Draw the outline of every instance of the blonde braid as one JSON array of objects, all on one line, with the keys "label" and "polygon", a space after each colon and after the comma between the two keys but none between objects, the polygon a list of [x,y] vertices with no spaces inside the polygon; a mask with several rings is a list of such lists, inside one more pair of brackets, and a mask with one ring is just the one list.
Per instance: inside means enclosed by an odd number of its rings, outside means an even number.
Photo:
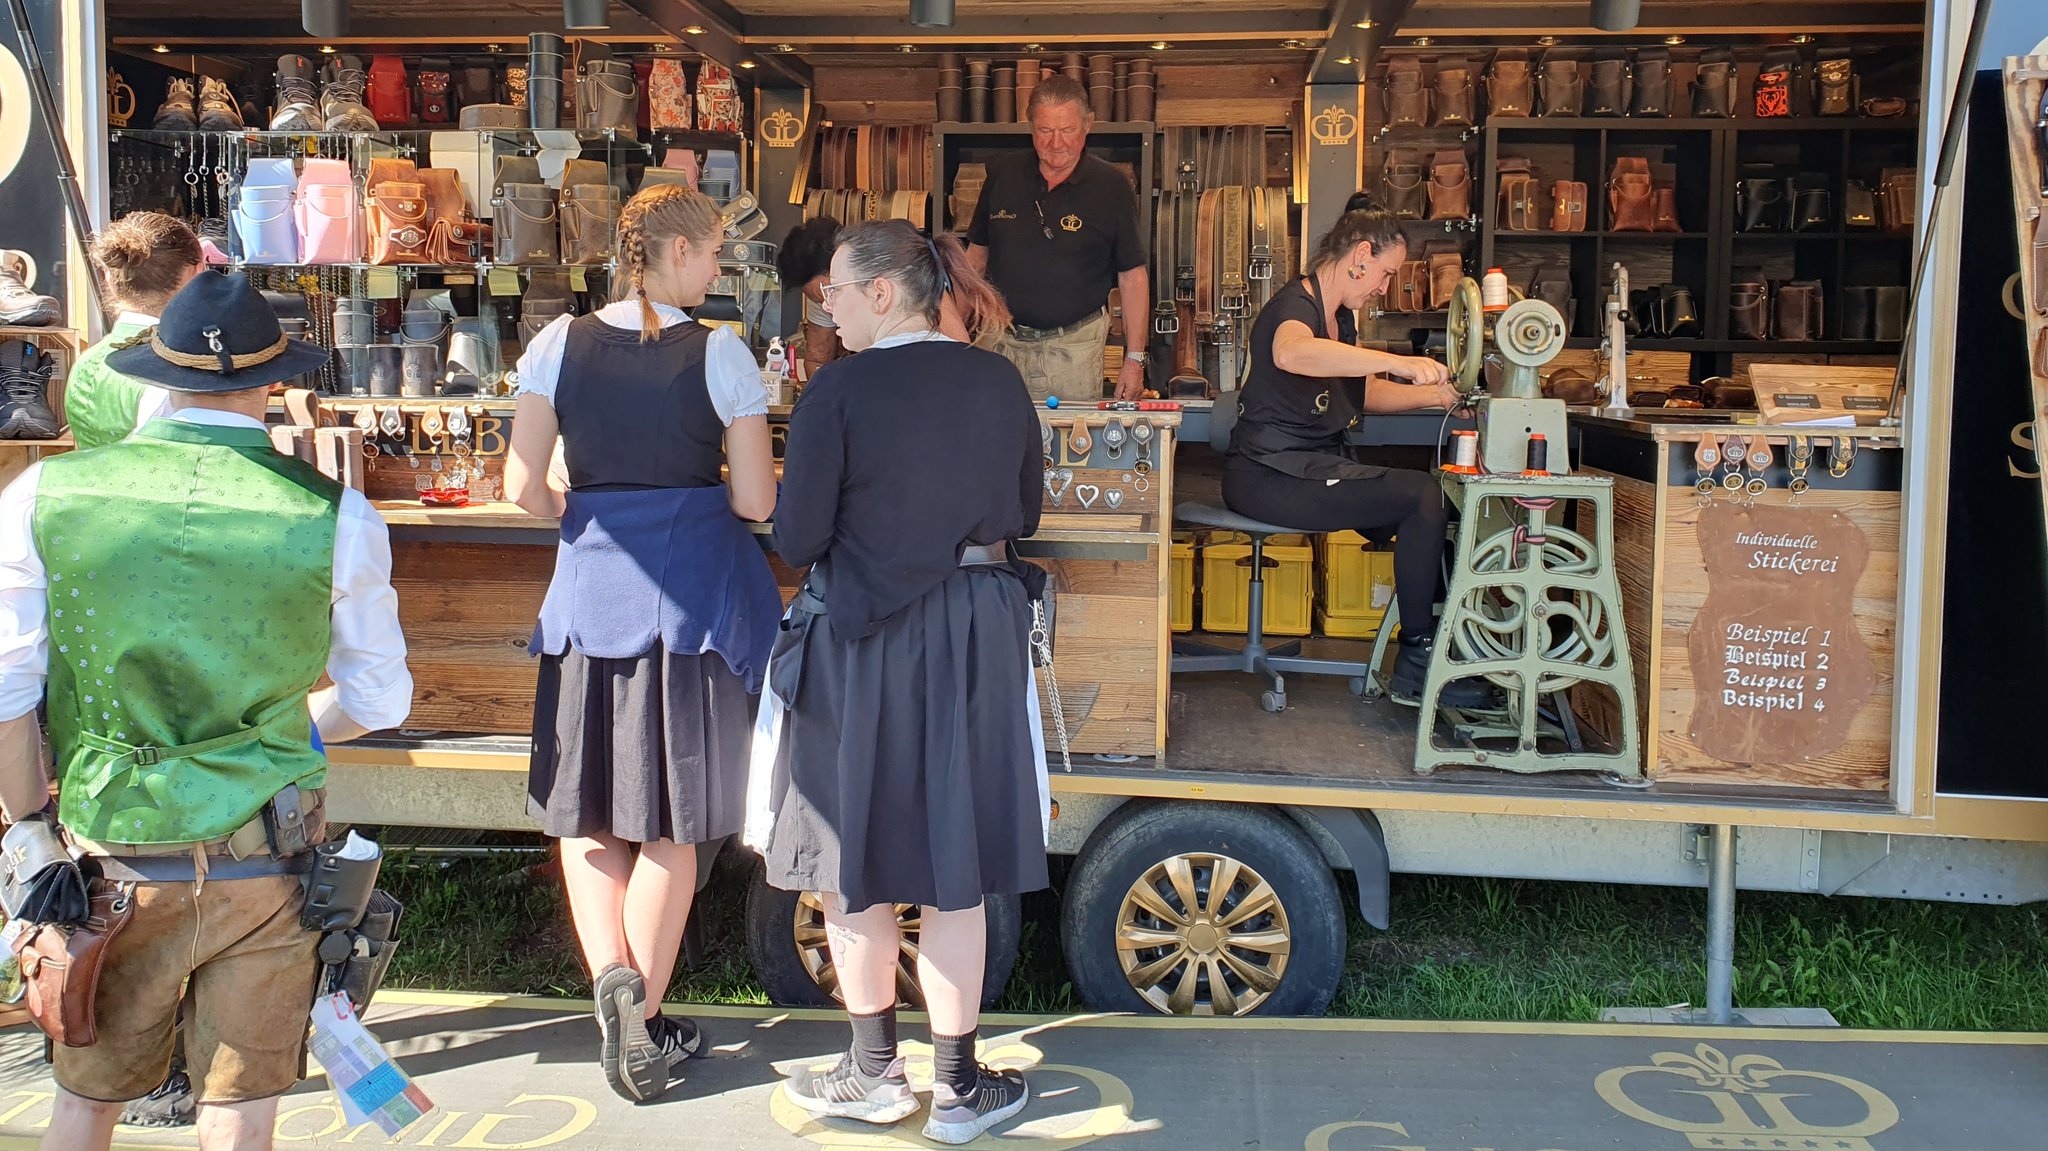
[{"label": "blonde braid", "polygon": [[718,205],[706,195],[678,185],[656,185],[642,189],[622,207],[615,257],[624,274],[614,295],[621,300],[628,287],[639,300],[642,322],[642,342],[659,337],[662,322],[646,292],[645,279],[649,267],[648,242],[651,236],[658,251],[667,251],[670,241],[681,235],[693,245],[717,244],[722,235],[722,222]]}]

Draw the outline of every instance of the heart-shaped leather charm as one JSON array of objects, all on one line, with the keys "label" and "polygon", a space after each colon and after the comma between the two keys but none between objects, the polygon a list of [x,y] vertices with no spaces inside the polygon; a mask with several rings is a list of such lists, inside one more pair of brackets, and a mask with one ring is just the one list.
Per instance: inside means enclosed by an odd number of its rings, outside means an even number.
[{"label": "heart-shaped leather charm", "polygon": [[1045,484],[1048,495],[1054,506],[1059,506],[1073,481],[1073,472],[1069,469],[1062,468],[1046,472]]},{"label": "heart-shaped leather charm", "polygon": [[1102,491],[1096,484],[1080,484],[1073,489],[1083,509],[1090,508],[1101,497]]},{"label": "heart-shaped leather charm", "polygon": [[1105,501],[1108,507],[1112,510],[1120,508],[1124,502],[1125,497],[1122,489],[1114,488],[1105,493]]}]

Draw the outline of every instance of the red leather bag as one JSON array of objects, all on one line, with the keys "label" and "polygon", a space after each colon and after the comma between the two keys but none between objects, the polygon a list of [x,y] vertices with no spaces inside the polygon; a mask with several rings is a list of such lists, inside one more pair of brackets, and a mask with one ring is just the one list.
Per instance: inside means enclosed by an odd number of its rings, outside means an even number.
[{"label": "red leather bag", "polygon": [[373,56],[368,72],[368,89],[366,96],[368,107],[381,127],[407,127],[413,122],[412,95],[402,60],[397,56]]}]

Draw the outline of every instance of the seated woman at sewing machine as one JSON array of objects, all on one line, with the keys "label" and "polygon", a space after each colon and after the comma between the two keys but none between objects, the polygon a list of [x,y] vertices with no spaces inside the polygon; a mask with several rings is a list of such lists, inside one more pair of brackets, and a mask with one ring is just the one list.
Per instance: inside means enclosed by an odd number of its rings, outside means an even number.
[{"label": "seated woman at sewing machine", "polygon": [[[1395,534],[1395,575],[1402,636],[1389,695],[1408,706],[1419,704],[1433,645],[1433,606],[1440,591],[1441,561],[1448,511],[1436,481],[1427,473],[1355,463],[1345,447],[1345,431],[1370,413],[1454,408],[1461,402],[1444,364],[1430,358],[1404,356],[1357,346],[1354,312],[1386,288],[1408,251],[1399,221],[1391,214],[1369,206],[1342,215],[1312,250],[1309,271],[1275,294],[1256,319],[1251,336],[1251,367],[1243,389],[1223,481],[1224,502],[1238,514],[1311,532],[1354,530],[1377,540]],[[1442,693],[1445,707],[1482,707],[1488,694],[1479,683],[1461,680]]]}]

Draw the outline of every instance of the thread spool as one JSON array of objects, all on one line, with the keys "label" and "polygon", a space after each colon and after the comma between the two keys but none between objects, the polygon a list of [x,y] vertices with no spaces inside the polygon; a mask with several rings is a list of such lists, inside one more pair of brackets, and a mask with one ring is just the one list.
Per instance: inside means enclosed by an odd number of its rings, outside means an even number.
[{"label": "thread spool", "polygon": [[1550,474],[1547,465],[1547,439],[1543,433],[1532,433],[1528,439],[1526,464],[1524,474],[1534,476],[1542,476]]},{"label": "thread spool", "polygon": [[1457,430],[1452,433],[1451,452],[1451,461],[1443,470],[1464,474],[1477,473],[1478,445],[1478,438],[1475,430]]},{"label": "thread spool", "polygon": [[1511,304],[1511,296],[1508,279],[1503,270],[1499,268],[1489,268],[1484,276],[1481,284],[1482,310],[1489,312],[1506,310]]}]

